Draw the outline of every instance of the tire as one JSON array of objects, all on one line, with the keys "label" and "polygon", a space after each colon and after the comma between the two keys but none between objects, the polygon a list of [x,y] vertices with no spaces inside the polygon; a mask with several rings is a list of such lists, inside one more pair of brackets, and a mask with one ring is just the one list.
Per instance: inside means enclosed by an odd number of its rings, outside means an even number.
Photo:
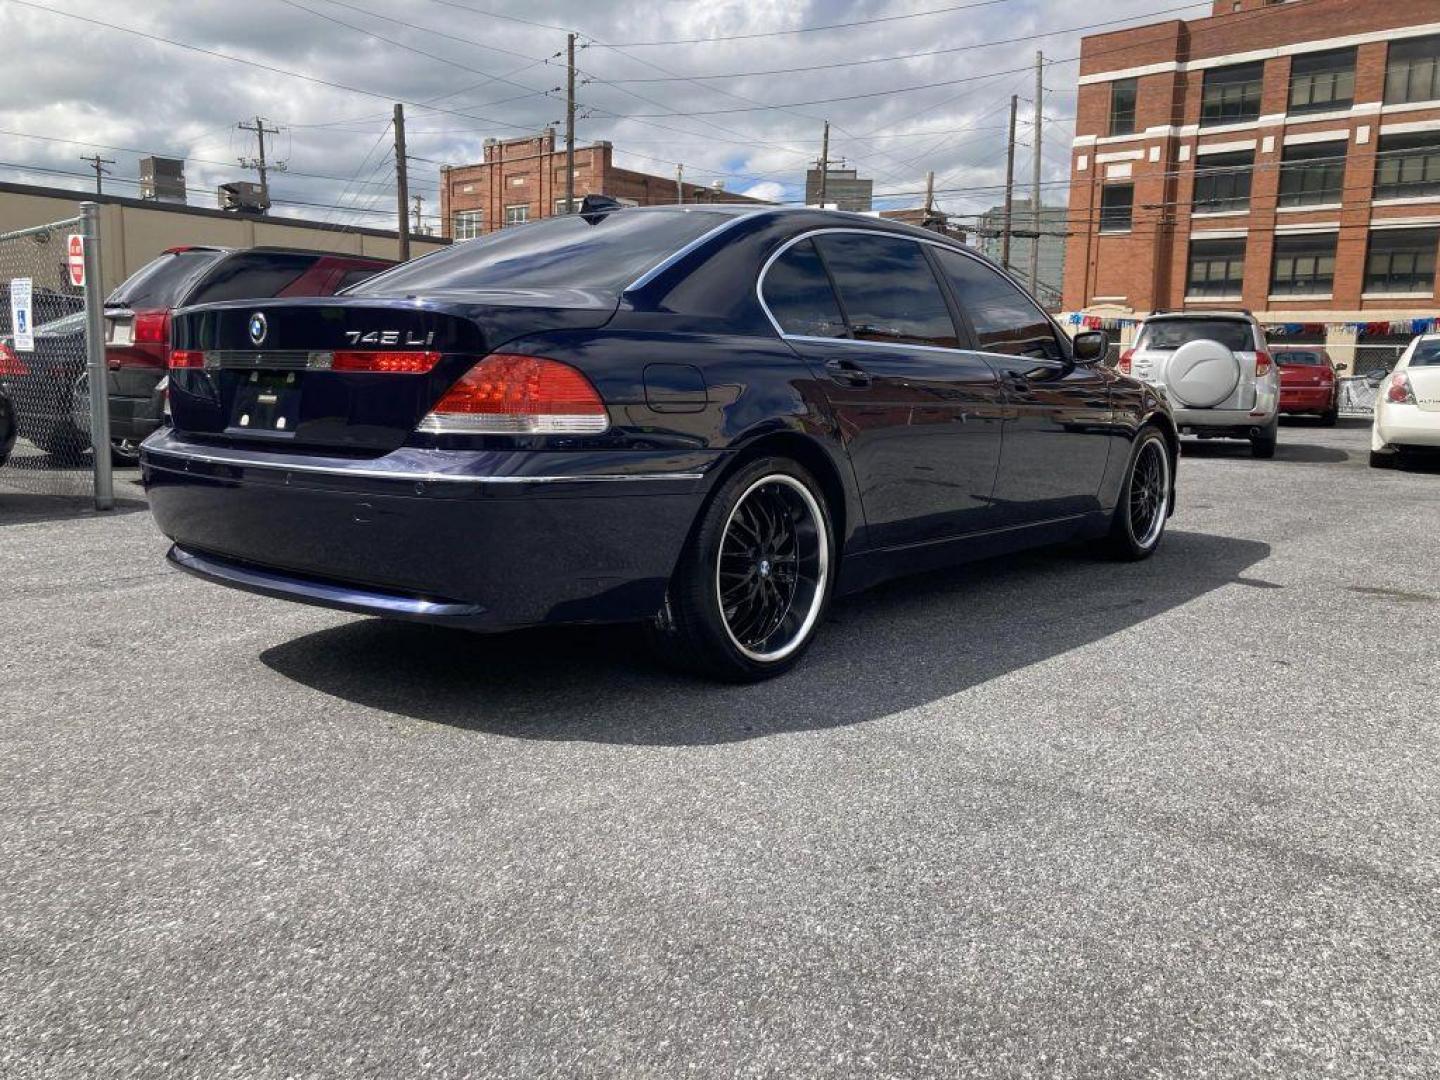
[{"label": "tire", "polygon": [[1321,425],[1327,427],[1333,427],[1337,426],[1338,420],[1338,404],[1320,416]]},{"label": "tire", "polygon": [[1369,464],[1371,468],[1378,469],[1393,469],[1397,467],[1398,463],[1398,455],[1394,453],[1389,454],[1371,451],[1369,455]]},{"label": "tire", "polygon": [[729,682],[754,682],[779,675],[793,667],[813,641],[830,600],[837,562],[831,516],[820,486],[802,466],[785,458],[767,457],[749,463],[723,481],[702,512],[685,547],[667,593],[666,608],[650,628],[653,645],[664,660],[682,669]]},{"label": "tire", "polygon": [[1109,534],[1102,546],[1111,557],[1126,561],[1139,561],[1152,555],[1162,541],[1169,513],[1175,463],[1167,441],[1160,429],[1152,425],[1145,425],[1135,440]]},{"label": "tire", "polygon": [[66,465],[75,465],[81,463],[89,449],[89,440],[88,435],[77,430],[68,422],[60,422],[53,425],[43,437],[36,440],[41,449],[57,462]]},{"label": "tire", "polygon": [[1250,441],[1252,457],[1256,459],[1273,459],[1275,455],[1278,441],[1278,418],[1276,424],[1269,429],[1264,436],[1252,437]]}]

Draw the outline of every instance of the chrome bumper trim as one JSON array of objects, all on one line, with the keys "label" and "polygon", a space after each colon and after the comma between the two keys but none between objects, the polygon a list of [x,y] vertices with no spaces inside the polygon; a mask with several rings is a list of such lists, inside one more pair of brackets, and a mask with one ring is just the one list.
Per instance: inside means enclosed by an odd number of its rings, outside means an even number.
[{"label": "chrome bumper trim", "polygon": [[209,464],[274,471],[414,482],[430,482],[509,485],[528,484],[694,481],[703,479],[705,474],[692,472],[673,473],[513,476],[472,476],[427,472],[340,467],[295,463],[282,463],[166,449],[145,449],[141,452],[144,463],[159,468],[169,468],[163,461],[152,460],[170,458],[179,461],[199,461]]}]

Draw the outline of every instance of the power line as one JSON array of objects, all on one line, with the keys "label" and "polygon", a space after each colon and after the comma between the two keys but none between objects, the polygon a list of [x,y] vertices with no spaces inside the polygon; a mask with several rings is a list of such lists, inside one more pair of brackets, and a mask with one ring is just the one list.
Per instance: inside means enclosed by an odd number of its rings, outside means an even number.
[{"label": "power line", "polygon": [[700,44],[794,35],[860,27],[907,20],[996,5],[1009,0],[975,0],[968,3],[913,13],[782,30],[731,35],[720,35],[702,38],[659,40],[618,43],[620,48]]},{"label": "power line", "polygon": [[[927,51],[905,53],[889,56],[785,68],[695,75],[686,77],[687,81],[722,80],[839,69],[946,55],[1003,45],[1020,43],[1089,30],[1192,9],[1213,7],[1211,0],[1200,0],[1175,7],[1098,22],[1046,31],[1040,33],[1008,38],[995,39]],[[666,78],[632,78],[609,80],[613,83],[646,83],[674,81]]]}]

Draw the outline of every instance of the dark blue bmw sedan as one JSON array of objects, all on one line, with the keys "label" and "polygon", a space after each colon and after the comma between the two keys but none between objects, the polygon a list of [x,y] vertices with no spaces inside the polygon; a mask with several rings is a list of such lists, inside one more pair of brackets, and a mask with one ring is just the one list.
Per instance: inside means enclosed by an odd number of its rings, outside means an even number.
[{"label": "dark blue bmw sedan", "polygon": [[969,249],[934,234],[873,218],[828,211],[722,206],[628,209],[591,196],[580,213],[503,231],[393,268],[333,298],[218,303],[181,310],[174,321],[169,390],[174,424],[145,443],[142,468],[157,523],[174,542],[169,558],[186,572],[242,590],[355,612],[488,631],[551,623],[645,622],[670,658],[723,679],[754,680],[788,669],[812,641],[831,597],[891,576],[1058,541],[1093,537],[1122,558],[1145,558],[1158,547],[1172,506],[1176,432],[1166,406],[1149,388],[1100,365],[1107,343],[1098,331],[1069,339],[1007,274]]}]

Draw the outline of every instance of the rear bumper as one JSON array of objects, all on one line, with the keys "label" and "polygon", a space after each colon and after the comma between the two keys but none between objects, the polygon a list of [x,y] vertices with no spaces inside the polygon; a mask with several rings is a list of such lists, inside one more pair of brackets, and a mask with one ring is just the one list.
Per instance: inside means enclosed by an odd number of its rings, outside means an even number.
[{"label": "rear bumper", "polygon": [[663,455],[400,450],[383,458],[363,461],[275,455],[195,446],[167,430],[155,433],[142,450],[142,474],[156,522],[175,543],[169,559],[189,573],[232,588],[353,612],[487,630],[551,623],[627,621],[649,617],[659,610],[670,575],[704,496],[708,461]]},{"label": "rear bumper", "polygon": [[1307,388],[1282,389],[1280,396],[1280,411],[1284,413],[1305,412],[1327,412],[1335,405],[1335,392],[1329,387]]},{"label": "rear bumper", "polygon": [[141,441],[161,426],[163,418],[163,399],[157,388],[165,374],[164,370],[127,368],[111,372],[107,383],[111,438]]},{"label": "rear bumper", "polygon": [[1263,434],[1273,427],[1278,415],[1276,411],[1260,409],[1253,411],[1221,409],[1194,409],[1178,407],[1173,409],[1173,416],[1180,433],[1200,436],[1246,438]]},{"label": "rear bumper", "polygon": [[1374,435],[1377,446],[1397,447],[1440,448],[1440,412],[1427,412],[1414,405],[1397,404],[1386,402],[1378,405],[1374,423]]}]

